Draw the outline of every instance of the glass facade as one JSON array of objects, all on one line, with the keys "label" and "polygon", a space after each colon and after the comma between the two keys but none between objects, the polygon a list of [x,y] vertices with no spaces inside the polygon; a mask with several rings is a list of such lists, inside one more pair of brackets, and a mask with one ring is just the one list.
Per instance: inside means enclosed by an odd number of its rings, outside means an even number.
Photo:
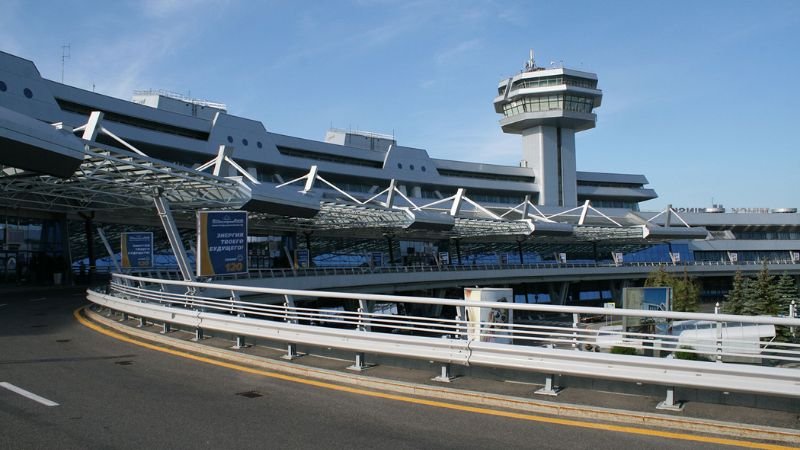
[{"label": "glass facade", "polygon": [[733,231],[733,232],[737,239],[752,240],[800,240],[800,231]]},{"label": "glass facade", "polygon": [[0,284],[8,283],[21,284],[50,284],[54,282],[53,273],[60,273],[65,274],[68,270],[68,264],[64,249],[63,235],[64,236],[63,222],[55,220],[0,216]]},{"label": "glass facade", "polygon": [[[639,211],[639,204],[635,201],[614,200],[602,199],[588,199],[591,201],[591,205],[598,208],[622,208],[629,209],[635,211]],[[586,199],[584,198],[579,198],[577,203],[583,203]]]},{"label": "glass facade", "polygon": [[[743,251],[740,250],[731,252],[737,254],[737,260],[740,262],[783,261],[791,261],[791,256],[789,250],[761,251]],[[697,261],[710,261],[729,262],[730,259],[727,251],[697,251],[693,253]]]},{"label": "glass facade", "polygon": [[594,102],[593,98],[571,95],[555,94],[547,95],[528,97],[513,101],[504,105],[504,115],[507,117],[516,115],[527,112],[540,112],[554,110],[563,110],[587,113],[591,113],[594,106]]},{"label": "glass facade", "polygon": [[596,89],[597,85],[597,80],[569,76],[557,75],[555,76],[543,77],[519,80],[513,83],[512,89],[532,88],[545,87],[560,85],[565,85],[591,89]]}]

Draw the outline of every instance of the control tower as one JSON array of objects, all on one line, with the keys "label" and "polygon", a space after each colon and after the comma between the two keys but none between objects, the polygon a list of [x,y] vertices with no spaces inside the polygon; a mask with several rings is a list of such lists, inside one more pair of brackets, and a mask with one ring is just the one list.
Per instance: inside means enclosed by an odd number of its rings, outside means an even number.
[{"label": "control tower", "polygon": [[598,90],[596,74],[557,67],[545,68],[536,66],[532,49],[529,59],[519,74],[500,82],[494,104],[496,112],[503,115],[500,124],[504,133],[522,134],[523,150],[521,166],[532,168],[539,188],[536,204],[552,206],[577,206],[576,154],[575,149],[575,132],[595,127],[596,117],[592,110],[601,105],[602,91]]}]

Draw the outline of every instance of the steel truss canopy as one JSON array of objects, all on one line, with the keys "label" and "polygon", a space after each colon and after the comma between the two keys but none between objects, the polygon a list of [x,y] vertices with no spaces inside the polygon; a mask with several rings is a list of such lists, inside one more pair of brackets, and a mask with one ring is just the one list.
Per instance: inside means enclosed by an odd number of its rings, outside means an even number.
[{"label": "steel truss canopy", "polygon": [[144,157],[134,153],[95,143],[83,148],[82,161],[72,176],[64,178],[27,171],[4,165],[0,174],[0,204],[8,207],[67,212],[122,210],[134,208],[153,209],[153,198],[157,193],[170,201],[176,209],[215,208],[238,208],[250,198],[249,187],[235,181],[197,172],[191,169]]},{"label": "steel truss canopy", "polygon": [[[264,231],[275,230],[312,232],[319,235],[359,238],[390,236],[424,239],[452,238],[507,242],[542,239],[593,242],[606,240],[639,242],[706,237],[706,229],[689,227],[671,208],[666,212],[668,225],[673,214],[683,226],[660,226],[625,210],[615,216],[593,208],[588,201],[582,207],[544,211],[528,201],[509,209],[486,207],[470,199],[463,187],[453,195],[422,205],[415,204],[391,179],[387,188],[369,198],[362,193],[350,194],[326,180],[315,165],[304,176],[279,185],[260,182],[233,159],[233,147],[221,146],[217,157],[195,169],[152,158],[103,127],[103,113],[93,111],[86,125],[74,129],[58,124],[50,125],[0,107],[0,206],[70,213],[98,211],[106,218],[117,216],[122,224],[127,218],[114,212],[138,209],[152,211],[156,197],[166,200],[180,222],[190,225],[195,210],[206,208],[221,209],[243,209],[251,212],[251,229]],[[97,142],[95,137],[101,132],[120,147]],[[231,168],[239,172],[240,176],[223,177]]]}]

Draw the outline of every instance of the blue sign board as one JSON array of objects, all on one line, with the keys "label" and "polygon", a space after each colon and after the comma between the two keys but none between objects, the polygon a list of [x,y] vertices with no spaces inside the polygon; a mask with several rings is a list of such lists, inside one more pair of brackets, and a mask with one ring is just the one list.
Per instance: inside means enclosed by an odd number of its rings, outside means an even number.
[{"label": "blue sign board", "polygon": [[197,216],[197,248],[197,276],[210,276],[224,274],[242,273],[247,272],[247,211],[223,211],[219,212],[205,211],[198,211]]},{"label": "blue sign board", "polygon": [[149,268],[153,267],[153,232],[125,232],[121,234],[121,268]]}]

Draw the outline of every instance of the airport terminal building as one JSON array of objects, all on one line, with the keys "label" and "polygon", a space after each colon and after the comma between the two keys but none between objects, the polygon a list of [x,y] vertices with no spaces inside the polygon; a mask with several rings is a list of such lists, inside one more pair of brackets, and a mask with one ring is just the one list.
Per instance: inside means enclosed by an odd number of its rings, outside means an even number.
[{"label": "airport terminal building", "polygon": [[199,209],[246,210],[250,212],[250,267],[279,267],[299,263],[291,257],[298,247],[309,250],[308,265],[361,264],[380,251],[380,264],[442,264],[439,256],[446,251],[448,264],[510,264],[549,261],[656,261],[786,261],[800,264],[800,215],[792,205],[779,209],[677,208],[651,212],[640,211],[640,203],[657,197],[644,175],[577,171],[575,133],[594,127],[603,95],[596,74],[564,68],[541,68],[531,58],[522,71],[498,83],[494,103],[502,132],[521,135],[521,159],[512,166],[434,159],[436,151],[404,146],[392,136],[370,132],[331,129],[318,141],[271,132],[261,121],[229,114],[224,104],[197,100],[162,91],[137,91],[129,102],[42,78],[34,62],[0,51],[0,283],[44,282],[58,272],[90,272],[107,253],[95,227],[102,226],[111,243],[125,230],[151,230],[163,234],[152,198],[168,197],[177,227],[188,246],[193,239],[194,213]]}]

